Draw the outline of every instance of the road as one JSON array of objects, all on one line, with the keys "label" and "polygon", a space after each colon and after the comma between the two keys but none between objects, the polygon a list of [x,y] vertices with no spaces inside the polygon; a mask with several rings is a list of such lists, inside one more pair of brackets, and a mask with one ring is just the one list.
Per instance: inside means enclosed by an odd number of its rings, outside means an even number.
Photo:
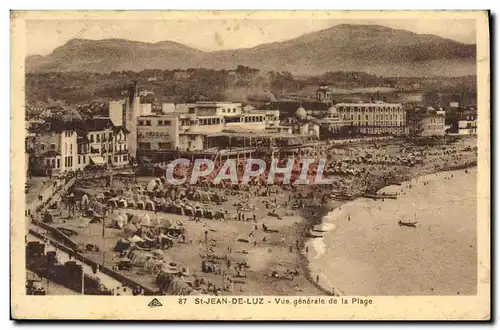
[{"label": "road", "polygon": [[[116,293],[119,291],[120,295],[132,295],[132,288],[122,285],[122,283],[111,277],[101,272],[97,272],[97,274],[93,274],[93,270],[90,266],[86,264],[82,264],[84,273],[89,275],[96,276],[100,279],[100,283],[104,285],[109,289],[114,289]],[[70,259],[69,255],[63,251],[59,250],[54,246],[50,244],[46,245],[45,251],[57,251],[57,257],[60,263],[63,264]],[[28,235],[28,241],[34,241],[43,242],[43,240],[39,238],[32,235]],[[39,232],[42,233],[43,231],[40,227]]]},{"label": "road", "polygon": [[77,294],[76,292],[53,282],[49,282],[46,278],[42,278],[40,277],[36,274],[29,270],[27,270],[27,280],[32,280],[36,281],[39,286],[45,289],[47,295],[73,295]]}]

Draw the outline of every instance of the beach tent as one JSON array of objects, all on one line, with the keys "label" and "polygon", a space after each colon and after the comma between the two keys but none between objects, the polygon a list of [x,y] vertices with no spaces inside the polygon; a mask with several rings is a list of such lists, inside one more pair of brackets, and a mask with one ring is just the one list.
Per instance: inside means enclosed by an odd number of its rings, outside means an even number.
[{"label": "beach tent", "polygon": [[144,267],[144,266],[149,259],[152,258],[150,254],[142,251],[136,250],[135,250],[130,253],[129,258],[134,266],[140,267]]},{"label": "beach tent", "polygon": [[126,215],[124,214],[117,214],[119,215],[115,215],[112,219],[112,225],[117,228],[121,229],[127,224],[128,220]]},{"label": "beach tent", "polygon": [[94,211],[94,216],[99,217],[100,217],[104,216],[105,210],[105,205],[104,205],[96,200],[97,199],[92,198],[89,203],[87,207],[93,211]]},{"label": "beach tent", "polygon": [[140,194],[137,193],[133,195],[133,200],[135,204],[135,207],[142,209],[145,209],[145,204]]},{"label": "beach tent", "polygon": [[186,283],[184,281],[181,277],[179,277],[172,273],[165,272],[161,272],[157,277],[157,281],[156,282],[162,293],[168,295],[190,295],[194,290]]},{"label": "beach tent", "polygon": [[146,189],[149,193],[150,192],[157,190],[161,190],[162,188],[161,181],[159,178],[155,178],[155,179],[150,180],[146,187]]},{"label": "beach tent", "polygon": [[134,224],[130,223],[123,227],[123,233],[129,236],[135,235],[136,232],[137,234],[138,229]]},{"label": "beach tent", "polygon": [[118,208],[118,198],[114,197],[108,200],[108,205],[114,208]]},{"label": "beach tent", "polygon": [[86,207],[87,206],[89,205],[89,198],[87,194],[85,192],[82,197],[81,202],[82,206]]},{"label": "beach tent", "polygon": [[158,226],[162,228],[168,228],[172,227],[172,223],[171,220],[167,219],[159,219],[159,221]]},{"label": "beach tent", "polygon": [[148,197],[150,196],[145,195],[144,194],[142,199],[145,204],[145,209],[148,210],[155,211],[156,207],[155,208],[155,203]]},{"label": "beach tent", "polygon": [[149,226],[147,227],[151,226],[151,221],[149,216],[146,212],[142,218],[140,224],[143,226]]}]

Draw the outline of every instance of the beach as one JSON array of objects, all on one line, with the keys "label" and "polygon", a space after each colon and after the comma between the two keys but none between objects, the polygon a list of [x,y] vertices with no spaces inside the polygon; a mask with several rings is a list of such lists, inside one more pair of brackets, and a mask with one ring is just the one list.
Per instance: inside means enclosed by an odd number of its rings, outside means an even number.
[{"label": "beach", "polygon": [[[182,227],[185,231],[184,239],[174,238],[173,245],[161,251],[146,247],[133,262],[133,268],[116,271],[155,291],[157,271],[140,261],[147,257],[156,263],[175,264],[178,269],[185,269],[181,279],[201,292],[225,295],[312,295],[331,294],[334,287],[346,295],[425,294],[474,294],[476,279],[475,202],[475,169],[465,176],[465,168],[475,165],[476,153],[474,139],[464,139],[451,145],[432,147],[414,147],[405,142],[332,148],[327,151],[330,160],[329,175],[334,181],[332,185],[270,186],[266,185],[232,188],[213,186],[190,187],[196,194],[187,198],[189,185],[178,190],[168,185],[153,192],[146,191],[155,177],[116,178],[109,184],[99,176],[77,180],[70,190],[79,198],[88,193],[99,212],[98,199],[103,200],[105,195],[146,197],[157,201],[158,212],[134,206],[113,207],[104,219],[105,237],[101,222],[83,214],[85,209],[78,207],[75,216],[69,217],[69,208],[63,204],[54,214],[52,226],[69,229],[77,235],[71,237],[83,247],[89,243],[100,247],[100,252],[85,251],[86,257],[113,269],[123,257],[113,249],[119,240],[134,236],[156,237],[155,224],[169,223],[167,227]],[[162,200],[172,195],[172,189],[176,194],[183,194],[182,203],[225,212],[224,219],[194,218],[167,210]],[[397,199],[374,200],[362,198],[345,202],[368,193],[373,194],[386,185],[419,176],[418,182],[404,183],[400,186],[385,186],[384,191],[401,192]],[[410,221],[419,220],[417,228],[398,227],[398,220]],[[317,227],[322,225],[324,238],[308,238]],[[216,269],[205,271],[202,264],[205,260],[218,265]],[[222,197],[208,200],[201,197],[209,194]],[[124,216],[128,224],[117,226]],[[445,169],[458,171],[431,174]],[[245,264],[245,272],[241,273],[238,266]],[[196,285],[201,279],[206,285]]]},{"label": "beach", "polygon": [[[373,200],[361,198],[338,207],[326,215],[322,222],[324,237],[307,240],[310,277],[314,282],[319,275],[318,285],[330,292],[334,286],[346,295],[475,295],[477,286],[476,197],[476,167],[466,170],[461,170],[431,174],[414,179],[401,185],[386,187],[384,191],[399,191],[398,199]],[[404,222],[419,221],[415,228],[397,225],[399,220]]]}]

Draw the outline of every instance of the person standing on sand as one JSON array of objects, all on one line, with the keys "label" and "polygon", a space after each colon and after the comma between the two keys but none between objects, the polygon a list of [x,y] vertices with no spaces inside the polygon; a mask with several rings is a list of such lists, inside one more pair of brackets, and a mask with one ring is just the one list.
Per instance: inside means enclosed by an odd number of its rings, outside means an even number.
[{"label": "person standing on sand", "polygon": [[319,283],[319,275],[317,275],[316,278],[316,282]]}]

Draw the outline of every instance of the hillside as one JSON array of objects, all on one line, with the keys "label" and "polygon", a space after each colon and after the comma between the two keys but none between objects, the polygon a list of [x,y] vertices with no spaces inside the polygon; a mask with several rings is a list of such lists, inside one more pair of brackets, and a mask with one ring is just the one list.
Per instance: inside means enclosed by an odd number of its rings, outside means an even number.
[{"label": "hillside", "polygon": [[49,55],[44,57],[39,56],[27,58],[27,72],[44,71],[66,72],[71,71],[83,71],[100,72],[123,71],[129,70],[136,71],[147,69],[164,69],[172,67],[184,67],[184,63],[191,63],[194,59],[203,54],[202,52],[175,42],[165,41],[154,43],[149,43],[117,39],[92,40],[78,39],[72,39],[64,45],[57,48]]},{"label": "hillside", "polygon": [[387,76],[455,76],[475,74],[475,62],[476,46],[464,44],[432,35],[423,35],[376,25],[351,25],[345,24],[306,34],[290,40],[266,44],[251,48],[212,52],[203,52],[174,42],[166,41],[155,43],[147,43],[117,39],[91,40],[74,39],[56,49],[48,56],[31,56],[26,58],[27,72],[40,72],[55,71],[59,72],[76,71],[106,72],[127,70],[140,71],[146,69],[183,69],[201,67],[213,69],[231,69],[240,64],[257,68],[261,70],[288,71],[298,75],[312,75],[330,71],[362,71],[373,74]]}]

